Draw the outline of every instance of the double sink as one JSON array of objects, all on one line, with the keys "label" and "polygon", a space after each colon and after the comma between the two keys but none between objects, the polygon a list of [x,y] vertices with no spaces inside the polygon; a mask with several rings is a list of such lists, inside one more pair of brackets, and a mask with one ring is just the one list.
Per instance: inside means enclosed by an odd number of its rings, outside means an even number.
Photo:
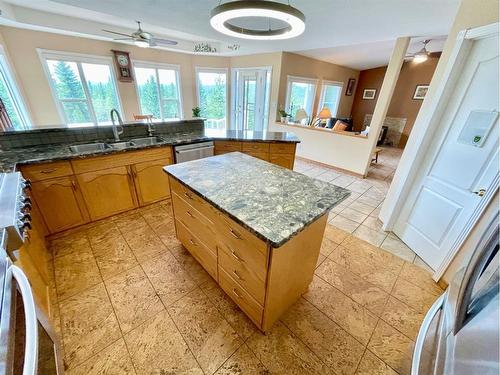
[{"label": "double sink", "polygon": [[164,139],[160,137],[145,137],[141,138],[137,138],[126,141],[110,143],[103,142],[82,144],[73,145],[69,146],[70,150],[74,153],[81,153],[96,152],[108,150],[121,150],[126,149],[130,147],[145,146],[149,146],[158,144],[164,142]]}]

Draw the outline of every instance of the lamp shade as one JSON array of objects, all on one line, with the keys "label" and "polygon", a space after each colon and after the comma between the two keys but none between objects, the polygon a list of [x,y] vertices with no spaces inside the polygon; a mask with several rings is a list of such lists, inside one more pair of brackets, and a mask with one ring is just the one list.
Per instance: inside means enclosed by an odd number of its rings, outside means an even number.
[{"label": "lamp shade", "polygon": [[332,117],[331,113],[328,107],[323,107],[323,108],[318,115],[318,118],[323,119],[327,119]]},{"label": "lamp shade", "polygon": [[301,108],[296,112],[295,117],[295,121],[300,123],[303,120],[308,118],[307,112],[302,108]]}]

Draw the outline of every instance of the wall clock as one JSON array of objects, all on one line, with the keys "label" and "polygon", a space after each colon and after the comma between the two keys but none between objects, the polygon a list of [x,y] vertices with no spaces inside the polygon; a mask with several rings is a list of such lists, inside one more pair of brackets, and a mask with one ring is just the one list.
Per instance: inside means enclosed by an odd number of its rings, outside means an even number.
[{"label": "wall clock", "polygon": [[129,52],[113,50],[112,51],[114,54],[116,69],[117,67],[118,77],[119,81],[124,82],[133,82],[132,65],[129,56]]}]

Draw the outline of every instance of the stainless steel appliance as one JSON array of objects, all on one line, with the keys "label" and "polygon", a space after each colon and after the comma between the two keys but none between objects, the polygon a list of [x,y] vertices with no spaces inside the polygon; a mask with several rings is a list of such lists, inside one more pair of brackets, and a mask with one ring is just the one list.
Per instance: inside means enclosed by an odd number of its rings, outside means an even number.
[{"label": "stainless steel appliance", "polygon": [[15,253],[21,246],[27,233],[31,227],[31,218],[29,214],[31,203],[24,190],[30,187],[29,182],[23,180],[19,172],[10,174],[0,174],[0,346],[0,375],[7,374],[21,374],[25,375],[44,374],[50,375],[63,374],[63,369],[57,337],[49,321],[42,311],[37,307],[29,281],[22,269],[13,264]]},{"label": "stainless steel appliance", "polygon": [[212,156],[214,155],[214,145],[212,141],[205,142],[195,143],[177,146],[174,147],[175,155],[175,159],[176,163],[180,163]]},{"label": "stainless steel appliance", "polygon": [[449,375],[490,374],[499,375],[500,350],[499,345],[500,335],[499,320],[500,316],[499,303],[499,225],[497,216],[484,235],[479,245],[466,266],[457,273],[446,292],[435,302],[425,317],[416,340],[412,366],[412,375],[444,374]]}]

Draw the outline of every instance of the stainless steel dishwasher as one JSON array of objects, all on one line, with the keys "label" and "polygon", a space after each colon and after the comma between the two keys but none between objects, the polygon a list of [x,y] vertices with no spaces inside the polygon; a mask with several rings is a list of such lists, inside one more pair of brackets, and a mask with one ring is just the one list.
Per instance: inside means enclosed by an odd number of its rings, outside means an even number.
[{"label": "stainless steel dishwasher", "polygon": [[214,142],[210,141],[205,142],[195,143],[177,146],[174,147],[175,155],[175,159],[176,163],[180,163],[212,156],[214,155]]}]

